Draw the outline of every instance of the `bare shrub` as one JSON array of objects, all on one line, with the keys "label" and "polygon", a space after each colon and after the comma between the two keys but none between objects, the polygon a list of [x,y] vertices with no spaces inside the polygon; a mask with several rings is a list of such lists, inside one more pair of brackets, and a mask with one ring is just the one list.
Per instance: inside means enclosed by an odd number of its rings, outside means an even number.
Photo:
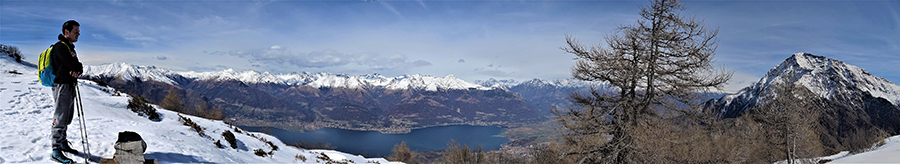
[{"label": "bare shrub", "polygon": [[143,96],[137,95],[130,95],[133,97],[128,102],[127,108],[131,109],[131,111],[136,113],[140,116],[142,116],[147,115],[150,120],[156,121],[160,121],[160,117],[156,110],[156,109],[149,105],[149,101],[145,98]]},{"label": "bare shrub", "polygon": [[539,146],[533,149],[530,153],[532,157],[526,162],[529,164],[573,164],[577,162],[572,159],[578,159],[577,157],[573,158],[564,155],[566,151],[565,145],[561,143],[556,142],[552,142],[545,145]]},{"label": "bare shrub", "polygon": [[305,161],[307,160],[305,156],[298,154],[296,156],[295,154],[295,159],[299,160],[303,162],[307,162]]},{"label": "bare shrub", "polygon": [[448,148],[446,149],[445,154],[443,158],[443,162],[447,164],[478,164],[487,162],[486,154],[483,150],[481,146],[479,146],[473,151],[466,145],[461,145],[456,143],[455,140],[451,140],[448,144]]},{"label": "bare shrub", "polygon": [[216,146],[216,147],[221,149],[225,147],[221,144],[220,140],[216,140],[216,142],[214,143]]},{"label": "bare shrub", "polygon": [[265,150],[259,149],[255,149],[254,152],[255,155],[262,157],[265,157],[269,154],[264,151]]},{"label": "bare shrub", "polygon": [[234,135],[231,131],[230,131],[227,130],[223,132],[222,135],[225,139],[230,145],[233,149],[237,149],[237,143],[236,139]]},{"label": "bare shrub", "polygon": [[196,132],[201,136],[206,136],[204,132],[205,128],[201,126],[200,126],[194,122],[189,118],[187,118],[179,114],[178,113],[179,119],[179,121],[183,122],[183,125],[190,127],[190,129]]},{"label": "bare shrub", "polygon": [[299,142],[295,142],[287,145],[291,146],[304,149],[317,149],[330,150],[334,150],[337,148],[328,143],[320,142],[313,142],[301,141],[297,141]]},{"label": "bare shrub", "polygon": [[393,154],[389,155],[391,156],[386,157],[387,160],[392,161],[398,161],[403,162],[409,164],[417,164],[417,153],[414,152],[410,150],[408,146],[405,142],[402,142],[398,144],[395,144],[393,149],[392,150]]},{"label": "bare shrub", "polygon": [[183,105],[181,97],[178,94],[175,86],[171,86],[168,92],[168,93],[164,98],[160,105],[162,108],[178,112],[180,112],[184,113],[183,109]]}]

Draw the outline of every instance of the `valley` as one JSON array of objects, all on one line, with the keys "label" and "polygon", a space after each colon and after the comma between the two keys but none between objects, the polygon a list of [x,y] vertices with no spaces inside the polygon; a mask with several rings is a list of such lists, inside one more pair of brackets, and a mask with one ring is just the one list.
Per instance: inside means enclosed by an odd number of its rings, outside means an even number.
[{"label": "valley", "polygon": [[161,102],[170,90],[180,96],[187,111],[194,110],[200,104],[221,109],[228,122],[243,126],[272,127],[294,130],[309,131],[327,127],[363,131],[377,131],[385,133],[406,133],[413,129],[452,125],[468,125],[514,127],[547,121],[551,115],[548,108],[570,104],[566,98],[570,92],[587,90],[591,85],[600,86],[604,84],[564,80],[549,81],[536,79],[520,83],[516,82],[499,84],[494,79],[472,83],[466,82],[452,76],[440,77],[421,75],[411,75],[396,77],[386,77],[378,75],[368,75],[354,76],[324,73],[306,73],[273,75],[266,72],[222,70],[217,72],[178,72],[150,66],[140,66],[123,63],[87,67],[89,74],[84,78],[102,83],[129,93],[143,96],[154,102]]}]

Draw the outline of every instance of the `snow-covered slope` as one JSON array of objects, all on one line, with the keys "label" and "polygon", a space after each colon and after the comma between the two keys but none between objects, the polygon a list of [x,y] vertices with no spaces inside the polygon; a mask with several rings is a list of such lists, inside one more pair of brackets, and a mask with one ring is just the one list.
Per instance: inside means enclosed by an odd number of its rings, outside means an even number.
[{"label": "snow-covered slope", "polygon": [[897,154],[900,153],[900,135],[897,136],[894,136],[884,139],[884,145],[873,149],[873,150],[857,154],[847,156],[836,159],[828,163],[835,163],[833,164],[844,163],[900,163],[900,156]]},{"label": "snow-covered slope", "polygon": [[464,90],[471,89],[486,90],[497,89],[492,87],[485,87],[480,85],[467,82],[450,75],[443,77],[438,77],[418,74],[412,75],[406,75],[395,77],[387,77],[376,74],[353,76],[342,74],[320,73],[313,74],[305,72],[290,74],[279,74],[277,75],[266,72],[247,71],[239,72],[232,69],[227,69],[215,72],[177,72],[158,68],[151,66],[140,66],[123,63],[114,63],[97,66],[87,66],[85,71],[87,76],[96,76],[123,77],[120,79],[128,79],[155,80],[171,84],[176,82],[171,79],[177,76],[181,76],[185,78],[199,80],[235,80],[250,84],[261,83],[270,83],[290,85],[305,85],[315,87],[333,87],[354,88],[383,87],[389,89],[411,89],[435,91],[439,89],[459,89]]},{"label": "snow-covered slope", "polygon": [[[204,133],[209,136],[204,137],[184,126],[175,112],[157,108],[162,120],[158,122],[151,121],[145,117],[139,116],[126,108],[127,102],[130,98],[126,96],[113,96],[114,91],[110,88],[98,86],[89,81],[79,81],[89,141],[93,161],[102,158],[112,158],[114,151],[113,145],[119,131],[133,131],[139,133],[149,145],[145,155],[162,163],[321,163],[346,161],[352,163],[392,163],[380,158],[370,158],[328,150],[305,150],[287,146],[275,137],[266,134],[245,132],[235,133],[238,149],[227,147],[223,149],[217,148],[213,143],[218,140],[227,145],[221,133],[234,128],[222,122],[190,116],[186,116],[204,128]],[[52,89],[40,85],[36,77],[36,68],[16,63],[5,57],[0,57],[0,122],[3,126],[0,130],[0,163],[55,163],[49,158],[50,150],[49,136],[53,110]],[[100,67],[93,67],[93,69],[139,78],[165,78],[167,71],[153,68],[131,69],[104,69]],[[76,149],[81,149],[81,120],[76,116],[68,131],[68,138]],[[261,149],[268,152],[273,148],[256,137],[270,141],[278,147],[272,156],[260,157],[254,154],[254,149]],[[77,162],[83,161],[84,155],[69,155]],[[15,74],[9,71],[22,73]],[[249,134],[257,136],[252,138]]]},{"label": "snow-covered slope", "polygon": [[848,95],[870,94],[873,97],[885,99],[894,105],[900,105],[900,86],[881,77],[877,77],[862,69],[856,66],[847,64],[838,60],[810,54],[808,53],[796,53],[771,70],[762,78],[756,83],[739,91],[734,94],[726,95],[714,103],[719,106],[725,106],[719,112],[724,113],[726,117],[732,116],[745,110],[762,101],[765,101],[767,97],[776,96],[770,86],[783,83],[791,75],[798,76],[797,82],[819,96],[830,100],[845,99],[852,99]]},{"label": "snow-covered slope", "polygon": [[132,65],[125,63],[115,63],[111,64],[97,66],[85,66],[85,75],[110,75],[110,76],[122,79],[139,79],[143,81],[148,81],[150,80],[162,82],[169,84],[175,84],[171,77],[176,73],[165,69],[157,68],[153,66],[142,66]]}]

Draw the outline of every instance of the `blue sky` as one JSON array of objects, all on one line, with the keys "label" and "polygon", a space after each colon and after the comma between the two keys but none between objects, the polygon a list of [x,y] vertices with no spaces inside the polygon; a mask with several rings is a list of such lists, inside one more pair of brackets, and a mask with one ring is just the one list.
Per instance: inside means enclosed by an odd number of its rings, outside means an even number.
[{"label": "blue sky", "polygon": [[[526,80],[533,78],[552,79],[569,78],[574,56],[559,50],[565,43],[565,35],[575,36],[582,44],[600,44],[604,35],[613,33],[616,26],[636,23],[640,5],[648,5],[647,1],[337,1],[126,1],[32,1],[2,0],[0,4],[0,43],[19,46],[28,61],[37,60],[37,54],[54,42],[64,20],[75,19],[81,23],[81,38],[76,44],[82,62],[89,65],[122,62],[180,70],[209,71],[224,69],[268,71],[273,73],[310,72],[346,73],[352,75],[378,73],[387,76],[418,74],[441,76],[452,74],[467,81],[483,80],[488,78]],[[720,28],[716,64],[737,71],[727,89],[733,91],[755,82],[769,70],[794,53],[807,52],[844,61],[895,82],[900,81],[900,73],[896,69],[900,59],[900,1],[689,1],[683,1],[687,9],[681,14],[702,19],[707,26]]]}]

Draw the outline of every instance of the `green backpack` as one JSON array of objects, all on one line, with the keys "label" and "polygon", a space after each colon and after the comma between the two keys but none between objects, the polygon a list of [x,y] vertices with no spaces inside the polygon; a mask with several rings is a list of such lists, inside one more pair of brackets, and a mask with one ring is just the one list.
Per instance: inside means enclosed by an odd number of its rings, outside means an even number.
[{"label": "green backpack", "polygon": [[[42,85],[47,87],[51,87],[56,77],[54,74],[55,70],[53,67],[52,55],[52,51],[54,44],[44,51],[43,51],[39,57],[38,66],[38,72],[39,80]],[[68,47],[64,42],[60,41],[62,43]]]}]

